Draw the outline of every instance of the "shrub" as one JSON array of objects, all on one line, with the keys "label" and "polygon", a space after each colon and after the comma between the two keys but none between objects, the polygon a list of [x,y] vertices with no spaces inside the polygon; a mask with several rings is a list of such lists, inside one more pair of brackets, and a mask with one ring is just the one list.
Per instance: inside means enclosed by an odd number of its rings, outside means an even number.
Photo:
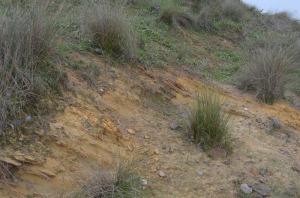
[{"label": "shrub", "polygon": [[88,13],[86,15],[86,22],[89,35],[95,44],[99,45],[105,52],[111,54],[115,56],[123,56],[129,59],[134,59],[136,55],[137,47],[137,41],[136,36],[131,25],[125,15],[121,9],[115,8],[106,4],[101,4],[95,5],[93,4],[91,8],[88,9]]},{"label": "shrub", "polygon": [[286,41],[281,40],[277,42],[277,38],[272,38],[264,42],[264,47],[260,47],[253,52],[250,56],[251,58],[245,68],[242,69],[238,78],[239,82],[239,87],[242,89],[255,92],[258,99],[266,103],[271,104],[276,100],[274,99],[282,98],[284,95],[284,91],[289,83],[292,82],[289,78],[299,67],[300,60],[299,59],[299,47],[292,40]]},{"label": "shrub", "polygon": [[196,106],[194,108],[190,113],[189,121],[190,123],[190,130],[193,136],[194,142],[198,144],[201,144],[205,151],[207,148],[208,150],[217,147],[225,147],[229,144],[228,140],[229,128],[228,124],[229,116],[223,112],[223,105],[218,95],[206,89],[201,95],[198,95]]},{"label": "shrub", "polygon": [[178,6],[170,5],[164,9],[162,13],[160,18],[161,20],[162,21],[170,26],[173,26],[178,25],[187,28],[192,28],[194,25],[194,21],[193,17],[186,13],[180,10],[180,9]]},{"label": "shrub", "polygon": [[239,22],[240,21],[243,19],[247,11],[247,6],[239,0],[225,0],[222,4],[222,14],[223,16],[231,19],[231,20]]},{"label": "shrub", "polygon": [[33,3],[23,7],[16,6],[7,8],[0,16],[0,79],[0,133],[3,132],[9,118],[22,114],[22,109],[34,99],[37,92],[43,93],[51,83],[54,87],[59,83],[54,79],[50,79],[51,76],[55,76],[57,74],[57,70],[48,64],[46,63],[53,50],[55,44],[54,39],[57,30],[55,22],[56,21],[55,17],[48,12],[48,4],[44,3]]},{"label": "shrub", "polygon": [[105,171],[98,166],[94,166],[90,172],[90,177],[85,183],[81,189],[71,194],[69,197],[91,197],[95,198],[100,197],[111,197],[113,198],[118,197],[129,198],[136,197],[140,197],[141,191],[138,190],[141,185],[141,180],[139,176],[134,172],[132,163],[119,163],[117,167],[114,172]]}]

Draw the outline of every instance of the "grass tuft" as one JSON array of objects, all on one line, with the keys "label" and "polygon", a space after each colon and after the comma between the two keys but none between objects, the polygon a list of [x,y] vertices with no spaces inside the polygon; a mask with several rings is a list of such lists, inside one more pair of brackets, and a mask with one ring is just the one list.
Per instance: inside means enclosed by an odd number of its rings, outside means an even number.
[{"label": "grass tuft", "polygon": [[91,8],[89,8],[85,18],[89,35],[94,43],[101,47],[105,52],[114,56],[118,57],[122,56],[128,59],[133,59],[136,57],[137,47],[137,40],[131,24],[130,23],[125,14],[120,8],[116,8],[106,4],[92,4]]},{"label": "grass tuft", "polygon": [[141,179],[138,174],[136,174],[134,170],[135,166],[132,162],[120,162],[114,171],[107,171],[98,165],[94,165],[90,171],[90,176],[79,190],[74,192],[69,195],[69,197],[95,197],[93,198],[100,197],[109,197],[113,198],[120,197],[126,198],[139,197],[143,194],[139,189],[142,183]]},{"label": "grass tuft", "polygon": [[299,47],[291,40],[287,43],[271,38],[265,42],[264,46],[256,49],[251,56],[251,58],[246,66],[241,71],[238,78],[239,82],[239,88],[249,91],[254,91],[258,99],[268,104],[273,104],[276,99],[284,98],[284,92],[289,84],[295,80],[291,79],[296,75],[290,75],[299,70],[299,65],[300,61],[299,56]]},{"label": "grass tuft", "polygon": [[223,104],[219,96],[211,91],[206,90],[200,95],[198,95],[197,101],[195,107],[191,110],[189,119],[190,125],[190,130],[192,134],[195,143],[200,144],[204,147],[204,150],[209,150],[213,148],[220,147],[227,149],[229,144],[228,138],[229,132],[229,126],[228,124],[229,120],[229,116],[223,112]]},{"label": "grass tuft", "polygon": [[[40,3],[35,2],[24,6],[8,6],[0,15],[0,98],[0,133],[4,132],[4,130],[10,119],[22,114],[24,107],[32,101],[36,100],[36,93],[43,93],[51,87],[57,87],[60,81],[56,78],[59,71],[48,63],[50,56],[54,50],[55,44],[54,38],[57,32],[56,19],[57,16],[49,13],[48,4],[44,2]],[[55,79],[51,77],[56,76]]]}]

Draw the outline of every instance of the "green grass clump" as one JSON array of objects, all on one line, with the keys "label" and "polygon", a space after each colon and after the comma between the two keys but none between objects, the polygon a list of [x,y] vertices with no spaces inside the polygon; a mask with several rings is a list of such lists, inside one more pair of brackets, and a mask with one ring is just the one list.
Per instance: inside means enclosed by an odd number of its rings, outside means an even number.
[{"label": "green grass clump", "polygon": [[229,145],[228,139],[229,133],[229,116],[223,112],[223,104],[219,96],[211,91],[205,90],[198,96],[196,106],[191,110],[189,119],[190,125],[190,130],[192,134],[195,143],[200,144],[207,150],[218,147],[226,148],[227,150],[227,145]]},{"label": "green grass clump", "polygon": [[131,24],[123,11],[119,8],[113,7],[109,5],[105,4],[91,4],[93,5],[89,8],[85,18],[86,18],[86,22],[88,33],[91,38],[93,42],[103,49],[106,53],[110,54],[116,57],[124,57],[128,59],[133,59],[136,57],[137,47],[137,41],[136,36]]}]

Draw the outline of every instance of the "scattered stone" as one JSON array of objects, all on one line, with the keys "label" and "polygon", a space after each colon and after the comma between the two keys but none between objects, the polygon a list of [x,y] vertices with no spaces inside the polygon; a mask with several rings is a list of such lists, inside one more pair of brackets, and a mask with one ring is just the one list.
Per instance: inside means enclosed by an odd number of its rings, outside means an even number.
[{"label": "scattered stone", "polygon": [[270,122],[271,120],[271,125],[273,129],[281,129],[282,127],[281,121],[279,119],[275,117],[269,117]]},{"label": "scattered stone", "polygon": [[267,180],[265,176],[261,176],[260,178],[260,182],[263,183],[265,183]]},{"label": "scattered stone", "polygon": [[31,122],[32,121],[32,117],[31,116],[27,116],[25,119],[25,122]]},{"label": "scattered stone", "polygon": [[292,166],[292,170],[296,172],[300,173],[300,165],[299,164],[295,164]]},{"label": "scattered stone", "polygon": [[109,73],[109,74],[113,79],[117,78],[117,75],[115,71],[113,70],[112,69]]},{"label": "scattered stone", "polygon": [[155,149],[154,152],[154,154],[159,155],[160,153],[161,152],[157,149]]},{"label": "scattered stone", "polygon": [[146,135],[145,137],[144,135],[144,139],[150,139],[150,137]]},{"label": "scattered stone", "polygon": [[204,175],[203,174],[203,172],[199,170],[197,170],[196,173],[200,176]]},{"label": "scattered stone", "polygon": [[163,148],[161,149],[166,150],[167,148],[167,146],[165,145],[161,147]]},{"label": "scattered stone", "polygon": [[248,194],[252,193],[253,189],[246,184],[244,183],[242,184],[241,184],[240,188],[243,193]]},{"label": "scattered stone", "polygon": [[161,159],[158,158],[154,158],[154,161],[157,162]]},{"label": "scattered stone", "polygon": [[267,174],[268,170],[265,168],[260,168],[259,171],[259,173],[263,176]]},{"label": "scattered stone", "polygon": [[216,148],[212,149],[210,152],[209,150],[208,156],[214,159],[221,158],[225,158],[227,155],[227,151],[225,149],[221,148]]},{"label": "scattered stone", "polygon": [[250,110],[247,108],[246,108],[242,108],[246,111]]},{"label": "scattered stone", "polygon": [[261,183],[254,183],[256,184],[252,185],[252,189],[263,196],[264,197],[266,197],[270,195],[270,190],[271,192],[270,188]]},{"label": "scattered stone", "polygon": [[173,131],[174,130],[178,129],[179,126],[177,122],[175,121],[174,121],[170,123],[170,127]]},{"label": "scattered stone", "polygon": [[102,55],[104,54],[104,52],[102,48],[95,48],[94,51],[96,53]]},{"label": "scattered stone", "polygon": [[48,176],[48,177],[52,177],[56,176],[56,174],[49,170],[43,169],[41,170],[40,171],[40,172]]},{"label": "scattered stone", "polygon": [[231,161],[230,160],[226,160],[222,162],[224,163],[222,164],[229,165],[230,165]]},{"label": "scattered stone", "polygon": [[132,135],[135,135],[137,133],[132,129],[127,129],[127,132]]},{"label": "scattered stone", "polygon": [[166,174],[164,172],[160,171],[159,170],[158,174],[160,177],[165,178],[166,176]]},{"label": "scattered stone", "polygon": [[143,179],[142,178],[141,182],[143,186],[147,186],[148,183],[147,180]]}]

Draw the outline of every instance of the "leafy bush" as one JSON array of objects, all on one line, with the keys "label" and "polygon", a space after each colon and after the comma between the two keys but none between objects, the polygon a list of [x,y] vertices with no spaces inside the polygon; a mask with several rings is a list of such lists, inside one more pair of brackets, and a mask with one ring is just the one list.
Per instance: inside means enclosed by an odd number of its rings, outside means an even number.
[{"label": "leafy bush", "polygon": [[198,144],[202,144],[205,149],[211,149],[217,147],[225,147],[229,144],[228,140],[229,128],[228,124],[229,116],[223,112],[223,105],[218,95],[208,90],[204,90],[202,94],[198,96],[196,106],[191,111],[189,119],[190,123],[190,130],[193,136],[194,142]]},{"label": "leafy bush", "polygon": [[134,59],[136,55],[137,49],[137,41],[136,36],[131,25],[128,20],[126,16],[121,9],[115,8],[109,5],[105,4],[93,4],[88,10],[86,17],[86,23],[89,35],[93,41],[107,53],[111,54],[115,56],[124,56],[129,59]]},{"label": "leafy bush", "polygon": [[85,183],[81,189],[71,194],[69,197],[91,197],[95,198],[100,197],[113,197],[111,198],[121,197],[125,198],[140,197],[142,192],[138,189],[141,185],[141,180],[139,176],[134,172],[134,166],[131,162],[129,163],[119,163],[115,171],[111,172],[109,171],[105,171],[98,166],[94,166],[90,172],[90,177]]},{"label": "leafy bush", "polygon": [[221,18],[221,15],[218,5],[214,5],[213,3],[209,3],[207,4],[203,4],[199,12],[199,14],[196,22],[197,28],[198,29],[211,30],[214,28],[214,24],[213,23]]},{"label": "leafy bush", "polygon": [[264,46],[257,48],[250,56],[251,58],[246,66],[242,69],[238,78],[239,80],[239,87],[242,89],[255,92],[258,99],[266,103],[271,104],[277,99],[284,97],[284,91],[291,82],[295,82],[291,78],[296,71],[299,70],[299,65],[300,61],[299,57],[300,49],[298,44],[292,39],[286,41],[282,40],[278,41],[277,38],[270,38],[264,42]]},{"label": "leafy bush", "polygon": [[53,86],[57,86],[59,76],[57,70],[47,63],[48,59],[52,52],[55,44],[54,39],[57,30],[55,22],[55,17],[48,12],[48,4],[44,3],[33,3],[23,7],[16,6],[7,8],[0,16],[0,79],[0,133],[3,132],[9,118],[22,114],[22,109],[33,100],[36,92],[45,93],[46,87]]}]

